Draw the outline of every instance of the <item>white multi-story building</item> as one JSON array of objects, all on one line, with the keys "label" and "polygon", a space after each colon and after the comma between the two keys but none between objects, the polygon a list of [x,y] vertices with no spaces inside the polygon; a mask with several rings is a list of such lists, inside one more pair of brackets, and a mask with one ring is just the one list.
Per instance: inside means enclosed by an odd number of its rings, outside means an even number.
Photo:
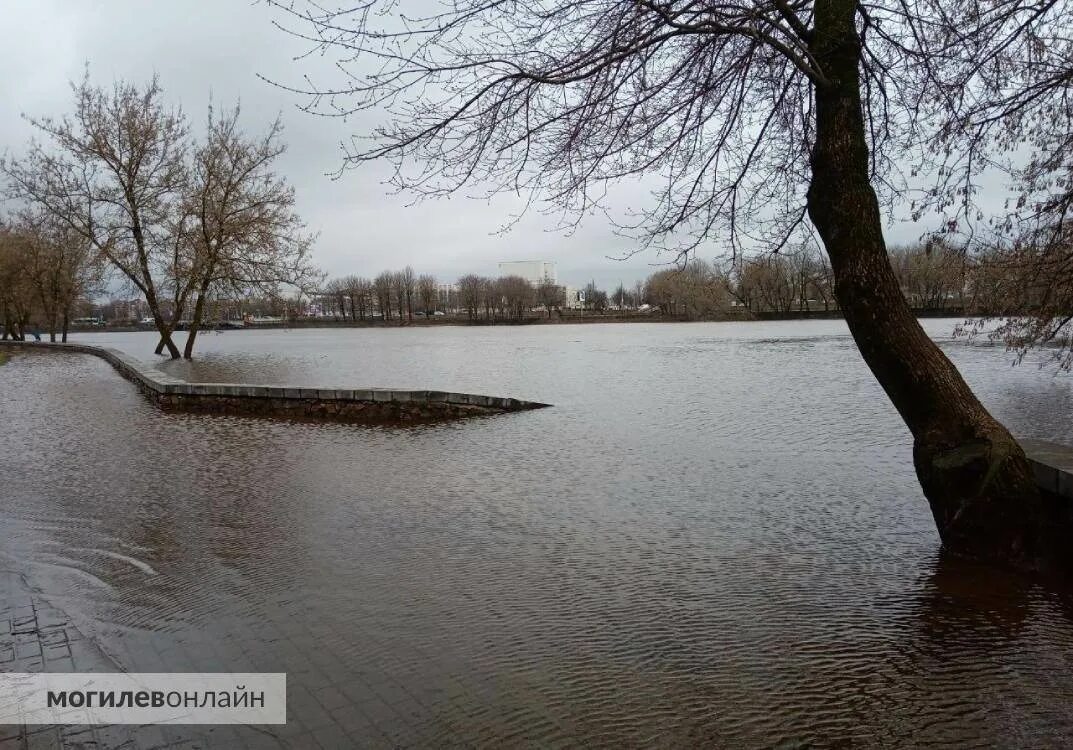
[{"label": "white multi-story building", "polygon": [[455,284],[451,283],[438,283],[436,286],[438,303],[441,310],[447,311],[454,310],[457,306],[457,288]]},{"label": "white multi-story building", "polygon": [[519,276],[526,279],[535,287],[546,281],[557,283],[557,278],[555,262],[536,260],[534,261],[517,261],[499,262],[498,267],[500,276]]},{"label": "white multi-story building", "polygon": [[565,309],[582,309],[584,306],[584,290],[569,286],[564,286],[564,305]]}]

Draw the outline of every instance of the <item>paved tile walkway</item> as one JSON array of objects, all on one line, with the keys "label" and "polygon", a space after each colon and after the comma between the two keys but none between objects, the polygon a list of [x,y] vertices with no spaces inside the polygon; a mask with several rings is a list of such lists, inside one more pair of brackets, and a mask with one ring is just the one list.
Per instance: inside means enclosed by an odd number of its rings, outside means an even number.
[{"label": "paved tile walkway", "polygon": [[[335,665],[329,653],[302,655],[281,635],[276,633],[274,657],[270,662],[249,664],[233,671],[288,671],[288,724],[270,727],[234,726],[0,726],[0,750],[183,750],[229,748],[244,750],[339,750],[350,747],[380,749],[424,746],[469,747],[448,725],[428,726],[430,710],[415,704],[402,687],[386,679],[376,680],[376,690],[360,679],[334,683],[319,671],[318,662],[326,669]],[[159,650],[142,646],[132,651],[121,642],[115,660],[96,646],[66,615],[29,587],[18,573],[0,570],[0,672],[125,672],[121,661],[140,671],[212,671],[225,661],[210,636],[192,643],[171,643]]]},{"label": "paved tile walkway", "polygon": [[[78,630],[61,611],[53,607],[31,590],[17,573],[0,570],[0,672],[115,672],[123,670]],[[184,750],[214,745],[243,747],[245,743],[230,745],[208,731],[192,739],[188,727],[130,726],[24,726],[0,725],[0,750],[107,750],[148,750],[152,748],[171,748]],[[219,727],[225,734],[230,728]]]}]

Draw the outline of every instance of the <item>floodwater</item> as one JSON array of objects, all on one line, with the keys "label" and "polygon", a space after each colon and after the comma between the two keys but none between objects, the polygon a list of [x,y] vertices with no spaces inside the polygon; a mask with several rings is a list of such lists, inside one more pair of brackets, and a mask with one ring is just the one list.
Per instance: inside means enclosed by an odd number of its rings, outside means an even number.
[{"label": "floodwater", "polygon": [[[98,358],[18,354],[0,369],[0,568],[18,571],[125,669],[132,671],[287,671],[290,721],[285,728],[242,729],[217,743],[303,747],[605,746],[609,747],[938,746],[1060,747],[1073,745],[1073,600],[1069,595],[944,557],[911,465],[909,434],[861,361],[841,321],[805,322],[255,331],[203,335],[197,362],[161,364],[169,372],[195,380],[448,389],[545,401],[552,409],[400,429],[162,413]],[[1073,379],[1027,363],[1014,369],[1004,349],[946,340],[954,320],[925,323],[991,409],[1019,435],[1073,443]],[[152,359],[149,333],[76,336]]]}]

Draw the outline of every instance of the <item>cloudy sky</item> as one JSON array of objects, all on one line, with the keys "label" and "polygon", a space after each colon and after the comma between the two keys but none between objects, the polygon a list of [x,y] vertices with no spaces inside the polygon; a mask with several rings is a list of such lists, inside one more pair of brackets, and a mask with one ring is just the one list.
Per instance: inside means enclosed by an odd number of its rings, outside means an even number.
[{"label": "cloudy sky", "polygon": [[[279,113],[284,121],[289,150],[279,168],[296,187],[301,213],[318,236],[316,261],[332,275],[375,273],[407,264],[448,281],[468,272],[494,275],[498,260],[546,259],[558,263],[560,282],[580,286],[590,278],[607,287],[641,278],[668,259],[649,252],[624,261],[614,260],[631,249],[628,240],[615,235],[604,216],[589,217],[572,235],[556,229],[556,219],[532,212],[506,234],[499,232],[516,206],[508,197],[488,203],[460,197],[411,205],[386,187],[387,165],[368,165],[334,180],[328,175],[342,164],[341,142],[361,127],[358,123],[314,116],[298,110],[302,100],[257,78],[301,85],[302,74],[323,75],[330,61],[322,59],[293,60],[307,50],[305,44],[275,28],[276,13],[264,3],[251,0],[186,0],[179,2],[136,0],[5,0],[0,36],[0,64],[5,73],[0,88],[0,151],[17,155],[33,132],[19,114],[59,115],[71,109],[70,81],[80,78],[87,62],[94,82],[107,85],[115,78],[141,82],[157,72],[170,100],[182,105],[195,123],[201,119],[210,95],[221,104],[241,100],[245,125],[251,131],[265,126]],[[645,198],[642,190],[627,185],[619,193],[622,209]],[[889,227],[892,240],[911,240],[919,231],[901,222]]]}]

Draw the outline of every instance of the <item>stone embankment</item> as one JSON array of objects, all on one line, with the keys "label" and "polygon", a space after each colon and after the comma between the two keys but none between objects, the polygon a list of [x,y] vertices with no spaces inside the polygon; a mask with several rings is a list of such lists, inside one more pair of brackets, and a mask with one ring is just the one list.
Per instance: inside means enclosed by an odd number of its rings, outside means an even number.
[{"label": "stone embankment", "polygon": [[1068,501],[1073,501],[1073,448],[1060,444],[1040,440],[1022,439],[1020,442],[1033,468],[1037,484],[1051,494]]},{"label": "stone embankment", "polygon": [[84,344],[0,341],[0,347],[88,354],[104,359],[163,409],[223,414],[302,418],[361,423],[381,423],[431,421],[543,408],[548,404],[509,398],[430,390],[401,390],[382,388],[347,389],[212,383],[191,383],[173,377],[115,349]]}]

